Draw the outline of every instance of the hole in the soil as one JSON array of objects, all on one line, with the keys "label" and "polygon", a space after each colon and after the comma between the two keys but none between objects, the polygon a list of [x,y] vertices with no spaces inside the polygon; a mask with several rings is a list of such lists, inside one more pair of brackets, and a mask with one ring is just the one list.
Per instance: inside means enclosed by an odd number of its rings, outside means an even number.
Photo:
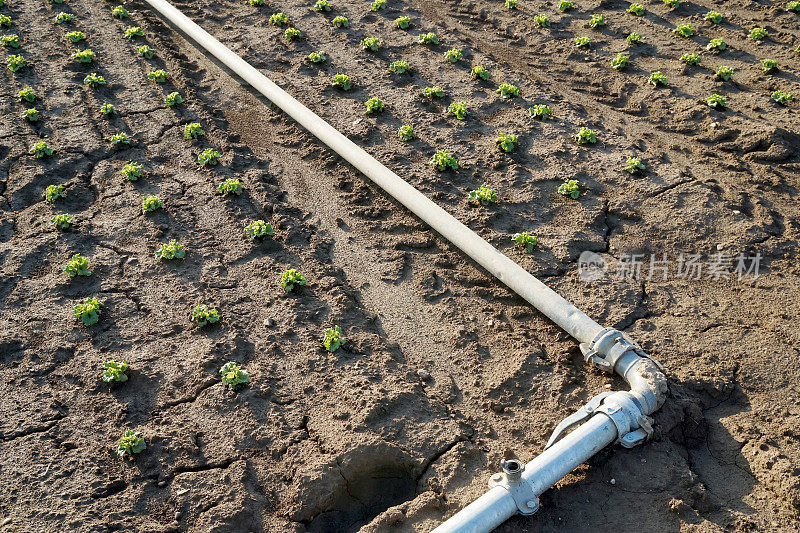
[{"label": "hole in the soil", "polygon": [[362,470],[356,473],[348,472],[342,480],[342,484],[329,507],[311,520],[307,527],[308,533],[349,533],[357,531],[386,509],[412,499],[416,496],[416,482],[410,467],[389,461],[382,464],[371,465],[368,471]]}]

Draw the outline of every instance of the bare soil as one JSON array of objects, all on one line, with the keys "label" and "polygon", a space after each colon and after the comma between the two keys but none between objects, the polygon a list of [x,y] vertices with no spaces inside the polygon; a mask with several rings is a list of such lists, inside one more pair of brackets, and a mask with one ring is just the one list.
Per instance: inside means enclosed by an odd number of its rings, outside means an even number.
[{"label": "bare soil", "polygon": [[[2,74],[0,151],[0,531],[277,532],[428,531],[482,493],[504,456],[529,460],[540,451],[554,425],[606,387],[625,388],[619,379],[586,367],[575,342],[180,36],[140,1],[127,2],[131,20],[112,19],[113,3],[71,0],[64,4],[17,0],[0,11],[11,16],[30,67]],[[677,10],[650,0],[643,18],[626,15],[627,1],[576,0],[576,10],[562,14],[552,1],[524,0],[516,11],[497,1],[390,0],[386,9],[371,13],[366,2],[333,1],[331,13],[317,14],[308,0],[250,6],[244,1],[181,1],[176,6],[327,120],[595,319],[626,331],[668,368],[671,397],[656,417],[655,439],[635,449],[608,448],[545,494],[537,516],[509,520],[499,531],[797,531],[800,506],[800,338],[796,324],[800,300],[798,257],[800,161],[797,102],[781,108],[769,99],[775,88],[800,94],[799,15],[785,11],[784,2],[744,1],[683,2]],[[604,279],[590,284],[580,280],[576,260],[588,249],[614,264],[625,254],[762,254],[759,279]],[[70,61],[74,47],[63,35],[80,28],[100,61],[89,68]],[[237,393],[225,390],[217,369],[234,360],[250,371],[251,383]],[[142,433],[148,448],[131,461],[116,457],[114,447],[126,428]],[[72,317],[72,306],[89,296],[104,302],[100,323],[86,328]],[[122,358],[131,366],[130,381],[112,388],[100,381],[101,362]],[[26,124],[16,92],[28,84],[38,92],[39,123]],[[91,258],[91,277],[71,280],[60,269],[76,251]],[[219,308],[221,323],[199,330],[188,319],[199,302]],[[275,238],[251,244],[241,228],[261,217],[276,227]],[[462,168],[439,174],[426,164],[434,150],[451,149]],[[156,262],[155,247],[175,237],[187,247],[180,262]],[[304,271],[309,285],[288,295],[279,286],[279,273],[289,267]],[[484,182],[498,189],[499,202],[489,208],[472,205],[466,195]],[[348,343],[332,355],[321,347],[322,330],[340,324]],[[282,10],[304,36],[289,43],[267,17]],[[528,230],[541,239],[532,255],[514,248],[509,235]],[[501,132],[517,133],[522,144],[513,154],[501,154],[492,141]],[[128,159],[144,162],[147,176],[129,183],[118,173]],[[196,155],[209,146],[223,153],[220,166],[199,170]],[[578,179],[585,190],[577,201],[556,194],[563,179]],[[223,198],[215,189],[224,178],[240,178],[246,192]],[[598,144],[580,147],[570,139],[582,125],[597,130]],[[73,213],[75,227],[59,233],[48,224],[54,213]],[[142,216],[141,197],[158,193],[167,209]],[[649,166],[641,177],[620,171],[627,157],[637,155]],[[447,115],[447,104],[463,99],[473,112],[464,122]],[[341,71],[356,81],[348,94],[330,88],[330,77]],[[537,122],[526,111],[537,102],[552,105],[553,120]],[[64,184],[68,197],[48,205],[42,190],[51,183]],[[364,116],[363,101],[377,95],[388,105],[380,116]],[[33,159],[27,150],[42,138],[56,151],[49,159]],[[728,96],[728,111],[713,111],[703,101],[713,91]],[[520,97],[503,101],[494,90],[504,80],[519,86]],[[207,134],[196,142],[182,138],[187,122],[200,122]],[[81,83],[90,70],[103,74],[109,85],[92,90]],[[630,54],[632,66],[619,73],[608,66],[618,51]],[[414,67],[411,75],[394,76],[387,65],[402,57]],[[414,124],[418,139],[402,144],[395,133],[402,123]],[[421,97],[422,89],[437,83],[448,92],[440,102]],[[383,40],[378,53],[363,52],[357,43],[367,35]],[[121,130],[131,135],[132,145],[114,150],[108,138]],[[479,62],[492,72],[488,82],[472,80],[468,69]],[[677,60],[685,51],[702,53],[701,65],[687,68]],[[714,70],[723,63],[737,69],[731,82],[715,80]],[[169,71],[168,83],[157,86],[145,77],[155,67]],[[712,37],[725,38],[730,48],[719,54],[704,51]],[[655,69],[666,73],[668,86],[654,89],[646,79]],[[450,47],[463,49],[464,60],[453,66],[441,58]],[[436,31],[441,45],[416,45],[419,32]],[[329,61],[316,67],[303,59],[313,50],[324,50]],[[141,25],[146,37],[129,41],[122,34],[127,25]],[[157,53],[151,61],[136,56],[136,46],[147,42]],[[671,29],[689,21],[695,36],[681,40]],[[58,11],[75,12],[74,24],[53,25]],[[539,30],[532,20],[536,13],[547,13],[553,26]],[[114,103],[119,114],[107,120],[98,111],[103,102]],[[770,31],[761,43],[746,38],[754,25]],[[588,18],[604,12],[608,26],[592,31]],[[718,27],[702,19],[710,8],[726,17]],[[185,104],[167,108],[162,98],[176,90]],[[759,59],[777,59],[778,72],[764,74]],[[588,52],[574,48],[577,34],[593,38]],[[351,27],[337,30],[328,20],[347,15]],[[408,32],[393,25],[400,14],[412,18]],[[638,47],[625,41],[632,30],[644,36]]]}]

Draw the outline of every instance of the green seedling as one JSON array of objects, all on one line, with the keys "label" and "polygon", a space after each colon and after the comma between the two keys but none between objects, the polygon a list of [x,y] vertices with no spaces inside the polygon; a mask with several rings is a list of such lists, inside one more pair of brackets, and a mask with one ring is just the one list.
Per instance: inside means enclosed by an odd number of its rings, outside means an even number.
[{"label": "green seedling", "polygon": [[710,51],[724,51],[727,47],[727,43],[723,39],[719,38],[715,38],[710,40],[708,44],[706,45],[706,49]]},{"label": "green seedling", "polygon": [[306,286],[307,280],[305,276],[295,269],[289,269],[281,273],[280,286],[287,292],[292,292],[296,286]]},{"label": "green seedling", "polygon": [[307,57],[308,60],[313,63],[322,63],[326,61],[327,59],[325,55],[320,51],[312,51]]},{"label": "green seedling", "polygon": [[505,3],[505,7],[512,10],[517,8],[518,4],[519,4],[518,0],[506,0]]},{"label": "green seedling", "polygon": [[459,166],[457,159],[453,156],[452,156],[448,150],[437,150],[429,162],[429,164],[439,171],[443,171],[450,170],[454,171],[458,170]]},{"label": "green seedling", "polygon": [[165,83],[168,76],[168,74],[165,70],[161,69],[150,71],[147,75],[147,79],[154,82],[159,83]]},{"label": "green seedling", "polygon": [[29,102],[34,102],[37,96],[34,90],[30,87],[25,87],[18,92],[16,96],[21,100]]},{"label": "green seedling", "polygon": [[323,345],[327,351],[332,353],[339,349],[347,341],[342,336],[342,331],[339,325],[335,325],[331,328],[324,329]]},{"label": "green seedling", "polygon": [[49,203],[54,203],[60,198],[66,198],[66,193],[64,189],[63,185],[57,184],[51,184],[46,187],[44,194],[45,200]]},{"label": "green seedling", "polygon": [[579,198],[580,194],[580,185],[578,181],[573,179],[569,179],[571,180],[566,180],[558,187],[557,192],[562,195],[567,196],[573,199]]},{"label": "green seedling", "polygon": [[800,13],[800,1],[793,0],[788,2],[786,6],[786,10],[790,12],[796,12]]},{"label": "green seedling", "polygon": [[285,30],[284,35],[287,40],[292,41],[300,37],[301,37],[301,31],[296,28],[292,27],[290,27]]},{"label": "green seedling", "polygon": [[75,253],[62,269],[70,278],[74,278],[77,276],[90,276],[91,272],[89,269],[89,259],[83,256],[79,253]]},{"label": "green seedling", "polygon": [[612,68],[616,70],[623,70],[628,66],[630,62],[630,58],[624,54],[620,53],[612,59],[611,64]]},{"label": "green seedling", "polygon": [[400,16],[395,20],[395,24],[397,28],[402,29],[404,30],[409,28],[411,24],[411,20],[409,17],[405,16]]},{"label": "green seedling", "polygon": [[511,152],[515,149],[518,144],[518,139],[516,135],[506,133],[502,133],[495,139],[495,143],[501,148],[501,150],[507,153]]},{"label": "green seedling", "polygon": [[781,105],[787,105],[793,98],[793,93],[787,92],[781,90],[777,90],[772,93],[771,98],[772,100]]},{"label": "green seedling", "polygon": [[129,18],[129,12],[122,6],[120,5],[113,8],[111,12],[112,17],[119,19],[125,19]]},{"label": "green seedling", "polygon": [[101,86],[108,84],[107,83],[104,77],[96,73],[90,73],[84,78],[83,83],[88,86],[94,88]]},{"label": "green seedling", "polygon": [[725,65],[723,65],[716,69],[716,76],[724,81],[729,81],[734,73],[736,69]]},{"label": "green seedling", "polygon": [[142,438],[136,433],[131,430],[126,430],[123,436],[117,445],[116,452],[118,456],[132,458],[133,454],[137,454],[146,449],[146,445],[144,439]]},{"label": "green seedling", "polygon": [[204,304],[196,306],[193,310],[191,316],[191,321],[201,328],[209,324],[217,323],[221,318],[217,309],[211,308]]},{"label": "green seedling", "polygon": [[445,91],[439,86],[434,86],[423,89],[423,95],[433,98],[441,98],[445,96]]},{"label": "green seedling", "polygon": [[688,38],[692,36],[694,32],[693,27],[689,24],[680,24],[672,31],[676,34],[684,38]]},{"label": "green seedling", "polygon": [[532,253],[534,249],[538,244],[538,238],[534,235],[527,232],[522,232],[512,235],[512,241],[516,243],[517,246],[524,248],[525,253]]},{"label": "green seedling", "polygon": [[552,115],[552,111],[549,105],[543,104],[537,104],[528,109],[531,118],[532,117],[539,120],[543,120],[548,119]]},{"label": "green seedling", "polygon": [[237,364],[234,362],[228,362],[220,368],[219,374],[222,382],[231,390],[235,390],[250,381],[249,373],[243,369]]},{"label": "green seedling", "polygon": [[27,65],[26,59],[21,55],[18,54],[14,55],[8,56],[6,60],[8,68],[11,72],[16,72],[23,68]]},{"label": "green seedling", "polygon": [[38,159],[46,158],[53,154],[53,149],[51,149],[45,141],[41,141],[34,144],[28,152],[33,155]]},{"label": "green seedling", "polygon": [[84,64],[88,64],[94,62],[96,58],[96,54],[90,49],[86,49],[84,50],[79,50],[73,53],[71,57],[76,62]]},{"label": "green seedling", "polygon": [[502,83],[495,92],[500,94],[501,98],[505,99],[509,99],[515,97],[519,95],[519,90],[517,86],[507,83]]},{"label": "green seedling", "polygon": [[129,181],[136,181],[144,175],[144,171],[143,166],[141,163],[129,161],[122,167],[121,171],[122,175]]},{"label": "green seedling", "polygon": [[115,114],[116,113],[114,105],[110,103],[107,102],[103,104],[102,105],[100,109],[101,113],[106,116],[111,116]]},{"label": "green seedling", "polygon": [[589,37],[583,36],[578,36],[574,38],[574,43],[577,49],[578,48],[587,48],[587,49],[591,47],[591,42]]},{"label": "green seedling", "polygon": [[458,61],[462,59],[463,55],[462,51],[459,49],[451,49],[444,53],[444,59],[449,62],[453,64],[457,63]]},{"label": "green seedling", "polygon": [[593,14],[590,19],[589,26],[594,29],[602,27],[606,25],[606,21],[603,14]]},{"label": "green seedling", "polygon": [[71,13],[61,12],[56,15],[55,20],[55,24],[73,23],[75,15]]},{"label": "green seedling", "polygon": [[642,38],[641,34],[640,34],[636,32],[633,32],[627,36],[626,41],[630,44],[638,44],[640,43]]},{"label": "green seedling", "polygon": [[764,72],[769,73],[776,71],[778,68],[778,64],[776,60],[770,59],[764,59],[760,61]]},{"label": "green seedling", "polygon": [[383,111],[385,106],[381,99],[374,97],[367,100],[364,104],[366,108],[365,114],[369,115],[373,114],[377,114]]},{"label": "green seedling", "polygon": [[398,74],[403,74],[409,72],[411,68],[408,63],[404,60],[396,60],[390,64],[389,69],[392,72]]},{"label": "green seedling", "polygon": [[102,380],[107,383],[120,382],[124,382],[128,380],[128,374],[127,376],[128,366],[125,361],[117,361],[112,359],[107,361],[103,362],[102,366],[103,366]]},{"label": "green seedling", "polygon": [[490,75],[489,71],[480,65],[474,65],[471,70],[471,76],[476,79],[480,79],[485,81],[489,79]]},{"label": "green seedling", "polygon": [[249,4],[254,7],[259,7],[264,5],[264,0],[249,0]]},{"label": "green seedling", "polygon": [[484,206],[491,205],[497,201],[497,194],[495,189],[483,184],[477,189],[469,192],[468,198],[472,201],[475,201]]},{"label": "green seedling", "polygon": [[332,77],[332,86],[338,89],[345,91],[349,91],[352,87],[352,83],[351,78],[347,75],[340,73],[338,73]]},{"label": "green seedling", "polygon": [[86,35],[81,31],[73,31],[66,33],[65,37],[73,43],[77,43],[86,39]]},{"label": "green seedling", "polygon": [[717,24],[721,23],[723,19],[723,15],[720,13],[712,10],[708,11],[704,17],[704,20],[712,22],[713,24]]},{"label": "green seedling", "polygon": [[219,160],[222,156],[222,154],[211,148],[207,148],[201,152],[198,156],[198,161],[201,167],[205,167],[216,166],[219,162]]},{"label": "green seedling", "polygon": [[750,30],[749,34],[749,38],[753,40],[758,41],[763,39],[768,36],[768,32],[765,28],[755,27]]},{"label": "green seedling", "polygon": [[417,42],[421,44],[440,44],[436,33],[432,32],[427,33],[421,34],[418,37]]},{"label": "green seedling", "polygon": [[687,65],[695,66],[700,64],[701,60],[700,55],[696,53],[684,53],[679,60]]},{"label": "green seedling", "polygon": [[164,260],[183,259],[186,254],[185,248],[177,240],[173,239],[167,243],[161,245],[155,253],[155,258],[158,260]]},{"label": "green seedling", "polygon": [[665,86],[667,83],[667,77],[661,71],[656,71],[651,73],[648,79],[648,83],[656,87],[661,86],[659,85]]},{"label": "green seedling", "polygon": [[541,28],[550,27],[551,24],[549,18],[544,14],[538,14],[533,17],[534,24]]},{"label": "green seedling", "polygon": [[196,139],[200,137],[206,135],[200,123],[195,122],[186,124],[184,128],[184,137],[187,139]]},{"label": "green seedling", "polygon": [[413,127],[410,125],[402,125],[398,130],[398,136],[402,141],[406,142],[410,141],[415,138],[415,133]]},{"label": "green seedling", "polygon": [[73,220],[73,216],[68,214],[58,214],[51,218],[50,224],[60,230],[65,230],[69,228]]},{"label": "green seedling", "polygon": [[595,144],[597,141],[596,132],[587,127],[581,127],[577,134],[575,134],[573,138],[577,144]]},{"label": "green seedling", "polygon": [[165,97],[164,102],[166,106],[172,107],[183,103],[184,101],[183,97],[177,92],[171,92]]},{"label": "green seedling", "polygon": [[557,7],[560,11],[565,12],[572,10],[574,7],[574,2],[571,0],[560,0]]},{"label": "green seedling", "polygon": [[0,27],[9,27],[13,24],[11,17],[8,16],[3,14],[0,14]]},{"label": "green seedling", "polygon": [[339,16],[334,17],[331,21],[332,25],[333,25],[338,28],[347,27],[349,27],[349,20],[344,16],[339,15]]},{"label": "green seedling", "polygon": [[137,47],[137,55],[144,58],[148,59],[152,59],[154,55],[154,50],[150,46],[146,45],[142,45]]},{"label": "green seedling", "polygon": [[142,28],[137,26],[128,26],[124,31],[124,37],[128,39],[132,39],[136,37],[144,37],[144,32]]},{"label": "green seedling", "polygon": [[75,318],[80,320],[86,326],[90,326],[97,323],[101,314],[101,310],[102,304],[95,298],[88,298],[85,302],[77,304],[73,307],[73,314]]},{"label": "green seedling", "polygon": [[256,220],[245,227],[244,229],[251,241],[264,238],[268,236],[272,236],[274,234],[274,230],[272,224],[263,220]]},{"label": "green seedling", "polygon": [[633,2],[626,11],[628,13],[637,16],[643,16],[645,12],[644,6],[641,3]]},{"label": "green seedling", "polygon": [[287,15],[281,12],[276,12],[269,17],[269,23],[276,26],[283,26],[288,25],[289,19]]},{"label": "green seedling", "polygon": [[159,209],[164,208],[164,202],[157,196],[152,195],[144,198],[142,204],[142,212],[145,214],[153,212]]},{"label": "green seedling", "polygon": [[448,108],[449,112],[459,120],[465,120],[469,114],[470,114],[466,103],[461,101],[451,103]]},{"label": "green seedling", "polygon": [[713,109],[720,110],[724,110],[727,106],[727,98],[722,95],[715,93],[706,98],[707,105]]},{"label": "green seedling", "polygon": [[680,0],[663,0],[663,3],[672,9],[677,9],[680,5]]},{"label": "green seedling", "polygon": [[34,122],[38,121],[39,117],[38,112],[36,108],[27,108],[21,113],[20,117],[30,122]]},{"label": "green seedling", "polygon": [[119,132],[119,133],[112,135],[109,141],[115,146],[129,145],[131,141],[129,135],[124,132]]},{"label": "green seedling", "polygon": [[2,45],[9,48],[20,48],[20,43],[19,38],[17,34],[8,34],[0,36],[0,42],[2,42]]},{"label": "green seedling", "polygon": [[623,170],[631,174],[636,174],[641,172],[646,169],[646,165],[642,162],[640,158],[636,157],[630,157],[626,159],[626,163]]},{"label": "green seedling", "polygon": [[317,0],[317,1],[314,6],[315,11],[320,12],[327,12],[331,11],[331,6],[328,0]]},{"label": "green seedling", "polygon": [[228,178],[221,182],[217,189],[219,194],[225,196],[229,196],[234,195],[238,196],[242,194],[243,190],[240,180],[231,178]]},{"label": "green seedling", "polygon": [[366,37],[360,41],[360,45],[363,50],[373,51],[374,52],[379,50],[381,42],[379,38],[375,37]]},{"label": "green seedling", "polygon": [[386,0],[374,0],[370,7],[371,11],[375,12],[379,10],[385,9],[386,5]]}]

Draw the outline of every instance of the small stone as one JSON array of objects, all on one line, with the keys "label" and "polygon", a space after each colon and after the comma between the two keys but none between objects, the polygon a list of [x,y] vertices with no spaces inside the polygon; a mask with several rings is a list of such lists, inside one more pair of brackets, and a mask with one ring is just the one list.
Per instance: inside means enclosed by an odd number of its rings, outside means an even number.
[{"label": "small stone", "polygon": [[163,487],[166,486],[167,482],[164,480],[162,480],[157,483],[158,488],[159,487]]},{"label": "small stone", "polygon": [[611,484],[614,485],[616,484],[616,482],[615,478],[612,478],[610,481]]},{"label": "small stone", "polygon": [[176,521],[180,519],[182,515],[180,511],[176,511],[174,514],[174,517]]},{"label": "small stone", "polygon": [[417,375],[421,380],[426,381],[431,378],[430,377],[430,373],[423,369],[418,369],[416,373],[417,373]]},{"label": "small stone", "polygon": [[272,327],[275,325],[275,321],[271,318],[267,318],[263,322],[266,327]]},{"label": "small stone", "polygon": [[716,247],[717,250],[720,251],[724,249],[724,245],[722,244],[718,244]]},{"label": "small stone", "polygon": [[606,389],[611,389],[612,385],[610,384],[605,384],[604,387]]},{"label": "small stone", "polygon": [[741,211],[737,210],[733,210],[732,213],[736,215],[742,214],[741,213]]}]

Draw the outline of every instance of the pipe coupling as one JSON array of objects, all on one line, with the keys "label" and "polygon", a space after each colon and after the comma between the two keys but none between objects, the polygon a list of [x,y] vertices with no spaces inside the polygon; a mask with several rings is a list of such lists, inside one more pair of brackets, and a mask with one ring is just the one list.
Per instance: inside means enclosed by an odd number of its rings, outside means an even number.
[{"label": "pipe coupling", "polygon": [[522,479],[522,474],[525,468],[523,463],[515,459],[504,461],[501,462],[503,472],[492,475],[489,481],[489,488],[501,487],[508,491],[515,503],[520,514],[527,515],[531,515],[535,513],[539,510],[540,504],[539,499],[531,482]]},{"label": "pipe coupling", "polygon": [[643,442],[653,434],[652,419],[641,412],[636,396],[630,392],[618,391],[604,398],[597,412],[608,416],[617,428],[618,441],[623,447],[631,448]]}]

